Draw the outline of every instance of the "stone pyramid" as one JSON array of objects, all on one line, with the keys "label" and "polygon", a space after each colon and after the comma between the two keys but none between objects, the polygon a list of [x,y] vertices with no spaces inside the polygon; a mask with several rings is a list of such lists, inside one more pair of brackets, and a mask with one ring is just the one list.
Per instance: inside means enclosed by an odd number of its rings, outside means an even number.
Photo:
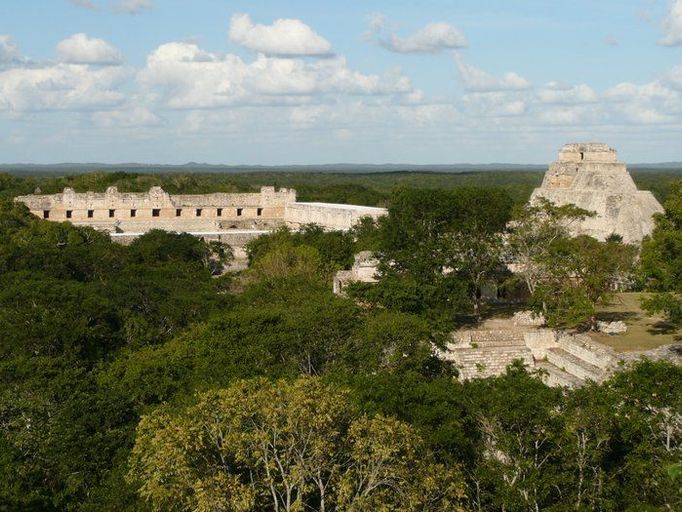
[{"label": "stone pyramid", "polygon": [[540,198],[545,198],[558,206],[573,204],[586,210],[596,212],[596,216],[586,219],[572,228],[573,234],[587,234],[602,241],[614,233],[622,236],[625,243],[640,243],[644,237],[652,232],[654,225],[652,215],[664,211],[651,192],[638,190],[624,163],[617,161],[616,151],[606,144],[600,143],[574,143],[563,146],[559,152],[559,160],[552,163],[545,175],[541,186],[535,189],[530,200],[532,204]]}]

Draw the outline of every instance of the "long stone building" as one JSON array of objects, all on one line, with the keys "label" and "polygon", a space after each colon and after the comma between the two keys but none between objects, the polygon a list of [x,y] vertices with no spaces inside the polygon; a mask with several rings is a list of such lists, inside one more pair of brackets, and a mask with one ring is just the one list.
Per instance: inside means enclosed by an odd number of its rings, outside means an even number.
[{"label": "long stone building", "polygon": [[172,195],[158,187],[152,187],[147,193],[122,193],[115,187],[110,187],[103,193],[88,192],[78,193],[70,188],[65,188],[62,193],[47,195],[35,194],[18,197],[14,200],[24,203],[34,215],[47,220],[89,226],[111,234],[112,239],[125,243],[146,232],[153,229],[190,233],[208,240],[218,240],[232,246],[238,259],[244,256],[243,248],[248,241],[280,226],[288,226],[294,229],[306,224],[315,223],[328,230],[348,230],[363,217],[377,218],[386,214],[385,208],[338,204],[297,202],[296,191],[292,189],[277,190],[273,187],[262,187],[258,193],[216,193],[196,195]]},{"label": "long stone building", "polygon": [[259,193],[219,193],[188,195],[171,195],[159,187],[152,187],[147,193],[121,193],[114,187],[110,187],[103,193],[88,192],[78,193],[67,187],[62,193],[47,195],[36,194],[16,197],[17,201],[24,203],[34,215],[49,220],[90,226],[113,233],[142,233],[152,229],[162,229],[183,232],[210,232],[224,230],[269,228],[285,225],[296,228],[304,224],[315,223],[327,229],[345,230],[350,228],[363,217],[376,218],[385,214],[386,210],[382,208],[341,204],[296,202],[296,190],[283,188],[278,191],[273,187],[262,187]]},{"label": "long stone building", "polygon": [[571,226],[574,234],[587,234],[602,241],[612,234],[621,235],[625,243],[640,243],[644,237],[652,232],[654,224],[653,214],[663,212],[663,208],[649,191],[638,190],[624,163],[617,160],[616,151],[606,144],[600,143],[575,143],[564,145],[559,152],[559,159],[551,164],[544,177],[542,185],[534,191],[531,197],[531,204],[540,198],[544,198],[559,206],[572,204],[597,214]]}]

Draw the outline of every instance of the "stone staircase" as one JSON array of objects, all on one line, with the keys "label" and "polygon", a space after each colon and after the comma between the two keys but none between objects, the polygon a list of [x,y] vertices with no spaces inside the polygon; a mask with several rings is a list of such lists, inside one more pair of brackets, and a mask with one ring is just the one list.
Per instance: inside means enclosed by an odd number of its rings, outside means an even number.
[{"label": "stone staircase", "polygon": [[453,333],[453,340],[441,355],[443,359],[451,361],[458,367],[460,380],[489,377],[502,374],[515,360],[519,360],[531,370],[539,370],[543,381],[550,386],[577,387],[588,381],[600,382],[609,375],[617,360],[616,354],[608,348],[593,341],[586,335],[558,334],[550,330],[494,329],[480,329]]},{"label": "stone staircase", "polygon": [[589,380],[600,381],[603,373],[601,369],[568,351],[558,347],[548,349],[547,354],[547,363],[551,364],[569,374],[584,381]]},{"label": "stone staircase", "polygon": [[457,332],[453,337],[453,343],[449,344],[445,359],[452,361],[457,366],[461,380],[483,378],[502,374],[510,364],[519,359],[526,365],[532,368],[534,363],[532,351],[526,346],[523,332],[512,330],[473,330]]},{"label": "stone staircase", "polygon": [[548,386],[557,387],[577,387],[583,384],[584,380],[559,368],[553,364],[545,361],[535,361],[535,368],[542,371],[542,379]]}]

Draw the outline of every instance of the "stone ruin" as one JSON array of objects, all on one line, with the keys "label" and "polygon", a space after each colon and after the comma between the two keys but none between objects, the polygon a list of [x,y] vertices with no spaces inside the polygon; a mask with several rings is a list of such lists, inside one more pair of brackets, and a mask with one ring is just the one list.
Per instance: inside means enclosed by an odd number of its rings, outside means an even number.
[{"label": "stone ruin", "polygon": [[625,163],[617,161],[616,151],[606,144],[598,143],[574,143],[563,146],[559,152],[559,160],[552,163],[545,175],[541,186],[535,189],[531,197],[531,204],[537,203],[540,198],[546,199],[558,206],[572,204],[597,214],[571,226],[574,235],[585,234],[602,241],[613,234],[621,235],[624,243],[640,243],[644,237],[651,233],[654,227],[653,214],[663,212],[663,208],[649,191],[639,191],[626,168]]},{"label": "stone ruin", "polygon": [[619,353],[607,346],[595,341],[586,334],[572,334],[545,328],[531,327],[510,327],[498,319],[479,329],[456,331],[445,349],[437,353],[439,357],[454,364],[458,369],[460,381],[502,375],[508,366],[518,360],[530,371],[541,371],[542,380],[549,386],[578,387],[589,381],[600,382],[622,367],[622,363],[631,363],[643,357],[654,360],[666,360],[682,365],[682,345],[676,344],[663,346],[649,351]]},{"label": "stone ruin", "polygon": [[354,263],[350,270],[343,270],[336,273],[333,280],[333,290],[335,294],[343,296],[345,287],[354,282],[373,283],[377,282],[377,276],[379,262],[373,251],[361,251],[354,256]]},{"label": "stone ruin", "polygon": [[[455,332],[446,350],[439,352],[439,356],[455,364],[462,380],[500,375],[515,361],[520,361],[531,370],[542,370],[543,379],[548,385],[575,387],[587,381],[600,382],[620,367],[621,363],[634,361],[641,357],[670,360],[682,365],[682,345],[672,345],[645,352],[617,353],[609,347],[594,341],[587,334],[570,334],[542,328],[543,320],[522,311],[509,322],[499,321],[499,325]],[[541,186],[534,191],[529,202],[536,204],[543,198],[558,206],[571,204],[596,214],[568,227],[573,235],[588,235],[602,241],[614,234],[620,235],[625,243],[639,244],[654,228],[654,214],[663,212],[663,208],[649,191],[638,190],[624,163],[617,161],[616,152],[606,144],[596,143],[566,144],[561,148],[558,159],[549,166]],[[601,325],[603,331],[612,334],[623,332],[628,328],[622,321]]]},{"label": "stone ruin", "polygon": [[278,190],[273,187],[261,187],[259,192],[249,193],[170,194],[159,187],[151,187],[149,191],[140,193],[121,192],[115,187],[110,187],[103,193],[89,192],[79,193],[70,188],[65,188],[62,193],[43,195],[39,193],[16,197],[16,201],[25,204],[33,214],[47,220],[90,226],[107,232],[139,234],[154,229],[195,233],[217,232],[233,229],[266,229],[284,225],[294,228],[313,222],[328,230],[347,230],[364,217],[376,218],[386,214],[386,209],[382,208],[343,204],[299,202],[295,190],[285,188]]},{"label": "stone ruin", "polygon": [[44,195],[38,189],[34,194],[16,197],[15,201],[25,204],[33,214],[46,220],[88,226],[109,233],[113,240],[125,244],[153,229],[188,233],[206,240],[217,241],[230,245],[234,252],[236,269],[246,265],[246,243],[282,225],[297,229],[306,224],[314,223],[327,230],[347,230],[365,217],[377,218],[386,214],[386,209],[366,206],[297,201],[296,191],[292,189],[269,187],[261,187],[259,192],[248,193],[170,194],[159,187],[153,187],[146,193],[121,192],[115,187],[109,187],[104,193],[89,192],[79,193],[67,187],[61,193]]}]

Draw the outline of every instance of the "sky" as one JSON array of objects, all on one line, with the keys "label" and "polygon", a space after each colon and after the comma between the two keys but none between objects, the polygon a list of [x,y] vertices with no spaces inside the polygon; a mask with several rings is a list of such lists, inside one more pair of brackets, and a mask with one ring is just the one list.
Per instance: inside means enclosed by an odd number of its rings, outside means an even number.
[{"label": "sky", "polygon": [[559,146],[569,142],[604,141],[618,150],[620,159],[633,163],[682,161],[682,0],[330,0],[0,0],[0,163],[105,162],[251,164],[400,163],[429,164],[505,162],[543,164],[555,159]]}]

